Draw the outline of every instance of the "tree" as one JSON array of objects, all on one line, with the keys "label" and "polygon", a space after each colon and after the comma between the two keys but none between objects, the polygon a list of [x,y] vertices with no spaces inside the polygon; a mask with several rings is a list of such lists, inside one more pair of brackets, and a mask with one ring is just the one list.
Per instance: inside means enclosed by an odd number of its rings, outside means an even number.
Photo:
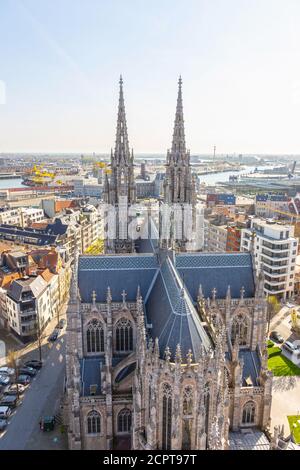
[{"label": "tree", "polygon": [[13,350],[9,350],[7,356],[7,362],[8,366],[12,368],[14,370],[14,374],[16,383],[17,397],[19,400],[19,395],[18,376],[18,364],[19,358],[18,360],[17,352]]},{"label": "tree", "polygon": [[278,299],[275,295],[268,295],[267,302],[268,323],[268,332],[269,330],[270,320],[278,313],[281,307],[280,301]]}]

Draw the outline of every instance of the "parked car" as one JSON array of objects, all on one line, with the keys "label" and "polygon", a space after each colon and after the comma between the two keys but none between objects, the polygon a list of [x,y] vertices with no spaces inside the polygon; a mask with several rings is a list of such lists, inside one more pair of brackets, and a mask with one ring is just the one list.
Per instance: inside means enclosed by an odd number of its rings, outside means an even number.
[{"label": "parked car", "polygon": [[24,363],[24,367],[29,367],[35,369],[41,369],[43,364],[43,362],[38,360],[29,360]]},{"label": "parked car", "polygon": [[284,338],[276,331],[272,331],[270,335],[270,338],[277,342],[278,343],[284,343]]},{"label": "parked car", "polygon": [[7,420],[5,419],[0,419],[0,432],[2,432],[6,429],[7,425]]},{"label": "parked car", "polygon": [[294,344],[289,341],[287,341],[283,344],[283,348],[287,350],[292,353],[296,351],[297,349],[294,345]]},{"label": "parked car", "polygon": [[0,406],[0,419],[7,419],[11,414],[11,408],[8,406]]},{"label": "parked car", "polygon": [[19,392],[19,395],[22,395],[24,393],[25,389],[25,388],[23,385],[19,384],[12,384],[8,386],[7,386],[5,390],[4,391],[4,395],[17,395]]},{"label": "parked car", "polygon": [[29,384],[30,384],[31,380],[31,377],[30,376],[25,374],[22,374],[18,376],[17,383],[25,386]]},{"label": "parked car", "polygon": [[20,367],[19,369],[19,373],[21,374],[30,375],[28,376],[33,377],[37,374],[37,370],[31,367]]},{"label": "parked car", "polygon": [[4,374],[11,376],[15,374],[15,373],[14,369],[6,366],[2,366],[4,367],[0,367],[0,373],[1,375]]},{"label": "parked car", "polygon": [[54,342],[55,340],[56,342],[59,332],[59,331],[55,329],[51,334],[48,339],[48,341]]},{"label": "parked car", "polygon": [[9,406],[10,408],[14,408],[17,406],[18,402],[18,397],[15,395],[4,395],[2,399],[0,401],[0,406]]},{"label": "parked car", "polygon": [[8,375],[4,374],[2,375],[0,375],[0,385],[8,385],[10,383],[10,379]]}]

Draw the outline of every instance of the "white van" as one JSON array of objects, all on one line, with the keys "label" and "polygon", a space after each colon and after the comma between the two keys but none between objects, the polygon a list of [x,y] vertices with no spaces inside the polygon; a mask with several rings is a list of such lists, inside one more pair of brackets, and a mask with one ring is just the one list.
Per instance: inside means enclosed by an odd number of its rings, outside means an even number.
[{"label": "white van", "polygon": [[0,406],[0,420],[1,418],[3,419],[7,419],[11,414],[11,408],[8,406]]}]

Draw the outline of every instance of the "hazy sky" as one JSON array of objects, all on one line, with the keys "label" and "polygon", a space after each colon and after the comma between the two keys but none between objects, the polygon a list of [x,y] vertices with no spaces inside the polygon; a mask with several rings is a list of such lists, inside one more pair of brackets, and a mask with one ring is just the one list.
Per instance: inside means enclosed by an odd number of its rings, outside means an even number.
[{"label": "hazy sky", "polygon": [[165,153],[170,146],[176,102],[178,75],[182,74],[187,147],[194,153],[212,152],[213,146],[217,145],[217,153],[300,153],[300,0],[0,0],[0,119],[0,152],[16,151],[109,152],[114,143],[116,122],[119,74],[123,75],[130,145],[136,153],[145,152]]}]

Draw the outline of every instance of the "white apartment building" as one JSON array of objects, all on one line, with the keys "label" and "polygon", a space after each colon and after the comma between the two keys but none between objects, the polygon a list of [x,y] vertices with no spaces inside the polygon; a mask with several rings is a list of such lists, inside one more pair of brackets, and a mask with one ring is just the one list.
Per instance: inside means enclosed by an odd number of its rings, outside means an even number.
[{"label": "white apartment building", "polygon": [[276,295],[283,298],[288,298],[292,296],[294,292],[295,272],[298,242],[294,235],[294,227],[289,225],[284,225],[256,218],[251,221],[251,228],[242,230],[241,241],[241,251],[253,251],[256,272],[263,270],[265,278],[265,293],[271,295]]},{"label": "white apartment building", "polygon": [[31,225],[33,223],[45,221],[45,217],[43,209],[39,208],[31,208],[23,207],[21,208],[7,209],[0,212],[0,224],[13,225],[23,227],[23,228]]},{"label": "white apartment building", "polygon": [[255,202],[255,214],[257,217],[268,218],[285,218],[289,210],[289,199],[287,195],[281,194],[257,194]]},{"label": "white apartment building", "polygon": [[216,225],[210,222],[209,220],[205,219],[204,222],[204,250],[211,252],[226,252],[227,238],[227,225]]},{"label": "white apartment building", "polygon": [[21,226],[23,227],[27,227],[31,225],[32,223],[36,223],[45,221],[45,215],[43,209],[39,208],[22,207],[22,208],[18,209],[20,210],[21,218]]},{"label": "white apartment building", "polygon": [[16,335],[25,342],[32,340],[36,337],[38,329],[42,331],[51,319],[52,313],[50,298],[50,288],[46,281],[40,276],[28,276],[21,279],[14,280],[7,291],[6,304],[6,313],[9,327],[13,330]]},{"label": "white apartment building", "polygon": [[2,211],[1,209],[0,214],[0,224],[5,224],[12,225],[21,226],[21,213],[19,208],[15,208],[13,209],[7,209]]}]

